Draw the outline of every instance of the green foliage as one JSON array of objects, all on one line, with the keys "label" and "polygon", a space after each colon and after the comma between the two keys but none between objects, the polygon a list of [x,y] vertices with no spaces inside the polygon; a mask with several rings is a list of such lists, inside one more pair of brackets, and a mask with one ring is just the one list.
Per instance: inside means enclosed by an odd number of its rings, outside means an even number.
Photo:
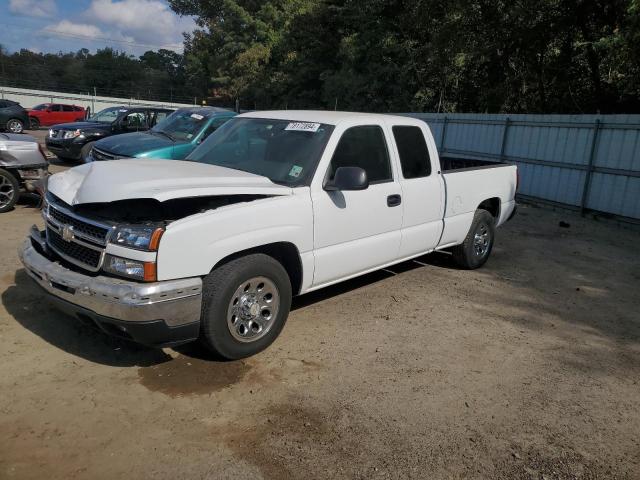
[{"label": "green foliage", "polygon": [[390,111],[419,110],[497,112],[640,112],[640,49],[640,0],[267,0],[169,0],[175,12],[196,16],[200,29],[186,39],[185,74],[216,98],[230,101],[238,97],[245,108],[337,108],[345,110]]},{"label": "green foliage", "polygon": [[95,87],[98,95],[180,102],[192,102],[194,97],[206,91],[206,85],[195,85],[187,79],[184,56],[171,51],[162,49],[156,52],[150,51],[146,52],[139,58],[108,48],[99,50],[94,54],[83,48],[74,53],[43,54],[24,50],[10,54],[0,47],[0,84],[10,86],[77,93],[93,93]]}]

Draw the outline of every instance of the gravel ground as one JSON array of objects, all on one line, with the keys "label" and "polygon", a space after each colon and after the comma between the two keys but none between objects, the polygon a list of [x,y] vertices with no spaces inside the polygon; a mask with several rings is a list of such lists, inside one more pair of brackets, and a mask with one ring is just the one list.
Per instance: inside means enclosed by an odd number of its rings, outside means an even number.
[{"label": "gravel ground", "polygon": [[266,352],[244,361],[221,363],[210,360],[195,347],[154,351],[108,337],[86,325],[51,309],[20,266],[15,252],[31,223],[43,224],[33,200],[25,199],[14,211],[1,215],[0,284],[0,478],[130,478],[273,479],[345,478],[442,479],[640,479],[640,257],[637,249],[640,233],[611,223],[525,206],[511,223],[500,229],[496,247],[486,267],[476,271],[457,270],[446,255],[434,254],[297,299],[282,336]]}]

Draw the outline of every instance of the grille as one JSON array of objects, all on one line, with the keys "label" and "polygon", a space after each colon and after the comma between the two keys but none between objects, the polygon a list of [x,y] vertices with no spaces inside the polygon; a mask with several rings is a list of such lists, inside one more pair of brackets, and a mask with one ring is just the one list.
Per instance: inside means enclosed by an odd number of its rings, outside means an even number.
[{"label": "grille", "polygon": [[91,152],[93,159],[97,161],[105,161],[118,159],[123,158],[128,158],[121,155],[116,155],[94,147]]},{"label": "grille", "polygon": [[59,253],[71,258],[78,262],[87,266],[92,269],[96,269],[99,267],[101,256],[101,252],[89,248],[74,242],[68,242],[62,239],[60,235],[51,228],[47,226],[47,241],[50,246]]},{"label": "grille", "polygon": [[109,231],[107,228],[100,227],[80,220],[65,213],[57,209],[53,205],[49,205],[49,216],[59,223],[62,224],[73,225],[75,233],[82,237],[86,237],[90,240],[97,241],[99,244],[106,245],[106,238]]}]

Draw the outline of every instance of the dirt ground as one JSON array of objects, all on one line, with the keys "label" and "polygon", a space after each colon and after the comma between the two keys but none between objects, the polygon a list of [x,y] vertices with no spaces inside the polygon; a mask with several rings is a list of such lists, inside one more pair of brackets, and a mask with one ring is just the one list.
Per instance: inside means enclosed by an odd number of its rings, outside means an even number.
[{"label": "dirt ground", "polygon": [[298,299],[282,335],[266,352],[245,361],[222,363],[209,360],[198,348],[151,350],[113,339],[50,308],[19,264],[16,250],[31,223],[43,224],[33,201],[25,200],[13,211],[0,216],[0,478],[99,479],[128,478],[251,479],[380,478],[403,479],[640,479],[640,232],[608,222],[581,218],[575,214],[523,206],[514,220],[499,230],[496,248],[486,267],[474,272],[455,269],[445,254],[435,254]]}]

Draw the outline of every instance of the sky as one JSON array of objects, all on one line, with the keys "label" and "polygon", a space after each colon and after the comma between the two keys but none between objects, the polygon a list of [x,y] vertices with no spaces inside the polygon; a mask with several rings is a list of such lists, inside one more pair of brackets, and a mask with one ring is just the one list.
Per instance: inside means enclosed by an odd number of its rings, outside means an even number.
[{"label": "sky", "polygon": [[109,47],[139,56],[147,50],[157,50],[161,48],[182,52],[182,32],[190,32],[196,27],[193,18],[176,16],[165,0],[0,0],[0,45],[10,52],[20,51],[23,47],[35,52],[75,52],[83,47],[93,52],[100,48]]}]

